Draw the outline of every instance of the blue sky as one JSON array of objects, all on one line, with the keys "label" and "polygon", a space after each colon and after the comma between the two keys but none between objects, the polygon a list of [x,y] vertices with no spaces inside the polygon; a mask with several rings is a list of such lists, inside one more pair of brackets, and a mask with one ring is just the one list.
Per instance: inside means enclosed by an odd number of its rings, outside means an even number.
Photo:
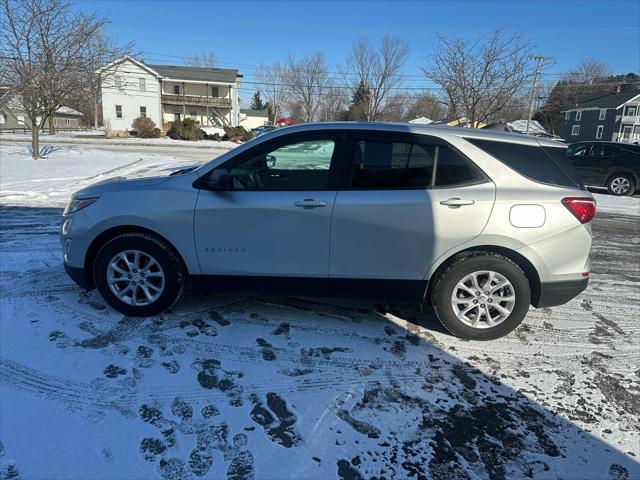
[{"label": "blue sky", "polygon": [[353,41],[362,33],[376,42],[385,32],[398,36],[409,44],[411,51],[405,70],[412,87],[430,86],[428,81],[420,77],[420,66],[427,62],[436,42],[436,34],[472,39],[484,37],[498,27],[507,33],[522,32],[538,53],[553,57],[553,62],[545,69],[543,81],[552,81],[587,56],[605,60],[615,73],[640,72],[640,0],[474,1],[314,1],[244,2],[232,0],[221,1],[100,1],[84,0],[77,3],[77,8],[96,11],[112,19],[107,31],[122,42],[133,41],[147,63],[181,64],[186,54],[215,51],[221,67],[238,67],[245,77],[242,97],[247,98],[255,87],[251,83],[256,65],[284,59],[291,53],[296,56],[317,51],[323,52],[332,71],[343,61]]}]

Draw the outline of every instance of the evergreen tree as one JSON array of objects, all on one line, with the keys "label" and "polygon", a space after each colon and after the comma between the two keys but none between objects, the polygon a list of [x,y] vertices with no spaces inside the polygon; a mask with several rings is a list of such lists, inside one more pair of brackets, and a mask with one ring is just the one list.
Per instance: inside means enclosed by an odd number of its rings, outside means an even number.
[{"label": "evergreen tree", "polygon": [[349,107],[348,118],[350,120],[367,120],[367,108],[371,99],[371,94],[369,88],[362,80],[354,93],[351,104]]},{"label": "evergreen tree", "polygon": [[253,96],[250,105],[251,109],[258,110],[262,110],[266,108],[261,98],[260,91],[258,90],[257,89]]}]

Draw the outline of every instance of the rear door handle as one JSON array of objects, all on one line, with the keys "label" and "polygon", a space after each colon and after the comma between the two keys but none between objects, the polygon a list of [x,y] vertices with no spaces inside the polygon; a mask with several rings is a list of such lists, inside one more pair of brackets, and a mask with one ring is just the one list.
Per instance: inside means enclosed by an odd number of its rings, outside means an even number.
[{"label": "rear door handle", "polygon": [[443,205],[447,206],[451,208],[458,208],[462,206],[465,206],[472,205],[476,202],[473,200],[457,198],[459,197],[454,197],[446,200],[441,201],[440,204]]},{"label": "rear door handle", "polygon": [[324,201],[320,201],[312,199],[305,199],[301,201],[296,201],[295,204],[296,207],[300,207],[306,209],[310,209],[322,207],[326,207],[328,202]]}]

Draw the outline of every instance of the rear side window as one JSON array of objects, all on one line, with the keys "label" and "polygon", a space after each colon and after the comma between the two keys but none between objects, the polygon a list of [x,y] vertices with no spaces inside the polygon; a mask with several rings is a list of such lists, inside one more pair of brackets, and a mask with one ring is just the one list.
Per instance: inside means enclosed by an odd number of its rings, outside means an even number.
[{"label": "rear side window", "polygon": [[445,146],[438,146],[436,174],[435,183],[436,187],[449,187],[459,185],[465,185],[484,181],[486,177],[480,170],[453,150]]},{"label": "rear side window", "polygon": [[412,143],[359,141],[355,145],[352,181],[352,187],[359,189],[407,189],[424,188],[431,185],[435,147]]},{"label": "rear side window", "polygon": [[488,140],[472,139],[466,139],[471,143],[522,175],[532,180],[551,185],[572,188],[582,188],[582,183],[572,167],[566,158],[564,147],[544,147]]}]

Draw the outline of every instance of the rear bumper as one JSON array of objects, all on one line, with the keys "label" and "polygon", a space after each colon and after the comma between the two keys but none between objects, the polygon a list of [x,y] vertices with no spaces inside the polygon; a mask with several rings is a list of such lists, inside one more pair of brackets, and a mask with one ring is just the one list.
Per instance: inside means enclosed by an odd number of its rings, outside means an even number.
[{"label": "rear bumper", "polygon": [[588,278],[583,279],[557,282],[547,282],[541,283],[537,297],[532,300],[532,305],[537,308],[550,307],[564,304],[574,298],[586,289],[588,284]]},{"label": "rear bumper", "polygon": [[86,289],[90,289],[90,285],[86,277],[86,273],[84,268],[74,267],[64,263],[64,267],[67,274],[74,282],[82,288]]}]

